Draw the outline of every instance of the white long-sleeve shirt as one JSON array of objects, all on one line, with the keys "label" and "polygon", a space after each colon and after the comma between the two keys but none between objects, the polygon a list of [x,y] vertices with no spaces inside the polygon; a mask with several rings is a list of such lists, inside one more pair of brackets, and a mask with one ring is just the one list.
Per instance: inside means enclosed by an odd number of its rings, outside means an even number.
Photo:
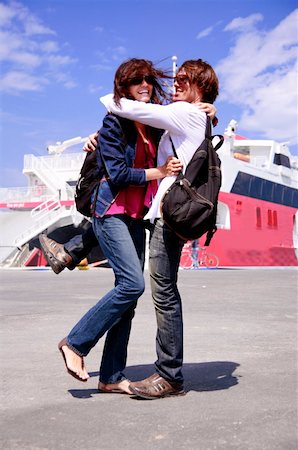
[{"label": "white long-sleeve shirt", "polygon": [[[158,148],[157,165],[159,166],[164,164],[169,156],[173,155],[172,146],[169,137],[170,136],[174,144],[177,155],[183,166],[183,170],[185,170],[194,153],[205,137],[206,119],[206,114],[193,104],[186,102],[180,101],[167,105],[161,105],[148,103],[122,98],[119,107],[114,103],[112,93],[100,98],[107,110],[125,118],[133,120],[157,128],[166,130],[162,137]],[[166,177],[160,181],[157,193],[145,218],[153,222],[155,218],[160,217],[160,203],[163,196],[166,191],[176,179],[175,175],[170,177]]]}]

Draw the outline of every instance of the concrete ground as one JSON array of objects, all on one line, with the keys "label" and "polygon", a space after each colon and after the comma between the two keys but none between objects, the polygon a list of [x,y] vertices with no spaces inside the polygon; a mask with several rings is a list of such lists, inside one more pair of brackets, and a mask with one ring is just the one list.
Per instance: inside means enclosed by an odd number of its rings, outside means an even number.
[{"label": "concrete ground", "polygon": [[[187,396],[150,401],[119,394],[102,394],[97,391],[98,370],[102,347],[102,339],[85,360],[91,376],[87,383],[78,382],[66,373],[57,345],[84,312],[113,285],[112,270],[99,269],[65,271],[58,276],[49,270],[1,270],[1,444],[0,449],[45,450],[75,449],[86,450],[145,450],[149,449],[200,450],[218,449],[257,450],[298,450],[297,423],[297,269],[289,268],[223,269],[190,271],[179,271],[179,282],[184,308],[185,338],[185,358],[184,371]],[[155,357],[155,319],[146,271],[147,289],[139,303],[133,325],[129,348],[127,375],[132,381],[152,374]]]}]

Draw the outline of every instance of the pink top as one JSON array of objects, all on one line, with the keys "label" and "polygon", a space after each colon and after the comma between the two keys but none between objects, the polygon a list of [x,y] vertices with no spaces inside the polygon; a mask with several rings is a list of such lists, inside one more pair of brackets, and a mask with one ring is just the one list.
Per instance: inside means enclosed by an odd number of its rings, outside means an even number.
[{"label": "pink top", "polygon": [[[116,198],[107,211],[105,215],[125,214],[133,218],[143,218],[146,212],[146,208],[150,206],[152,199],[156,193],[157,189],[157,183],[156,179],[151,181],[147,182],[145,186],[137,186],[135,185],[129,186],[120,191]],[[138,133],[136,148],[136,157],[134,163],[134,168],[151,168],[155,167],[156,161],[156,148],[151,138],[146,139]]]}]

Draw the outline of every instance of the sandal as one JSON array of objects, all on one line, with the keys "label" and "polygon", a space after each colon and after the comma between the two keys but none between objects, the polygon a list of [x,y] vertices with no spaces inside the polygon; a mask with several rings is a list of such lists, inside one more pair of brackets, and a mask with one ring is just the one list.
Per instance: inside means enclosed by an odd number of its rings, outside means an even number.
[{"label": "sandal", "polygon": [[[124,394],[131,395],[123,389],[118,387],[112,387],[110,386],[114,386],[118,383],[111,384],[107,383],[107,384],[100,382],[98,384],[98,389],[100,393],[113,393]],[[129,382],[130,384],[130,380],[126,380]],[[132,395],[132,392],[131,393]]]},{"label": "sandal", "polygon": [[[65,355],[62,347],[65,346],[66,346],[72,350],[73,352],[73,349],[69,347],[67,340],[67,338],[65,338],[61,340],[58,345],[58,348],[62,355],[65,365],[67,372],[73,377],[78,380],[82,382],[86,382],[88,380],[82,378],[73,371],[67,366],[67,363]],[[84,368],[84,362],[82,356],[82,368]]]}]

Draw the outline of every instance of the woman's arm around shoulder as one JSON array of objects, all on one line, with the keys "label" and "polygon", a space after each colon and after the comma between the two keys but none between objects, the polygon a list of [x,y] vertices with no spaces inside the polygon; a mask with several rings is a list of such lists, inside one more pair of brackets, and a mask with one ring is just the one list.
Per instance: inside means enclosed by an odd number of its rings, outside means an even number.
[{"label": "woman's arm around shoulder", "polygon": [[184,102],[177,102],[166,105],[162,105],[142,102],[123,98],[120,101],[120,107],[115,104],[112,93],[100,98],[100,100],[105,105],[108,110],[122,117],[140,122],[141,123],[157,128],[167,130],[175,134],[184,134],[188,123],[188,115],[193,112],[193,108],[190,103]]},{"label": "woman's arm around shoulder", "polygon": [[145,169],[136,169],[127,165],[126,154],[126,147],[127,143],[125,135],[117,117],[112,114],[107,114],[103,120],[103,124],[98,137],[98,145],[97,152],[99,150],[108,176],[113,184],[124,187],[131,184],[136,185],[144,185],[146,181]]}]

